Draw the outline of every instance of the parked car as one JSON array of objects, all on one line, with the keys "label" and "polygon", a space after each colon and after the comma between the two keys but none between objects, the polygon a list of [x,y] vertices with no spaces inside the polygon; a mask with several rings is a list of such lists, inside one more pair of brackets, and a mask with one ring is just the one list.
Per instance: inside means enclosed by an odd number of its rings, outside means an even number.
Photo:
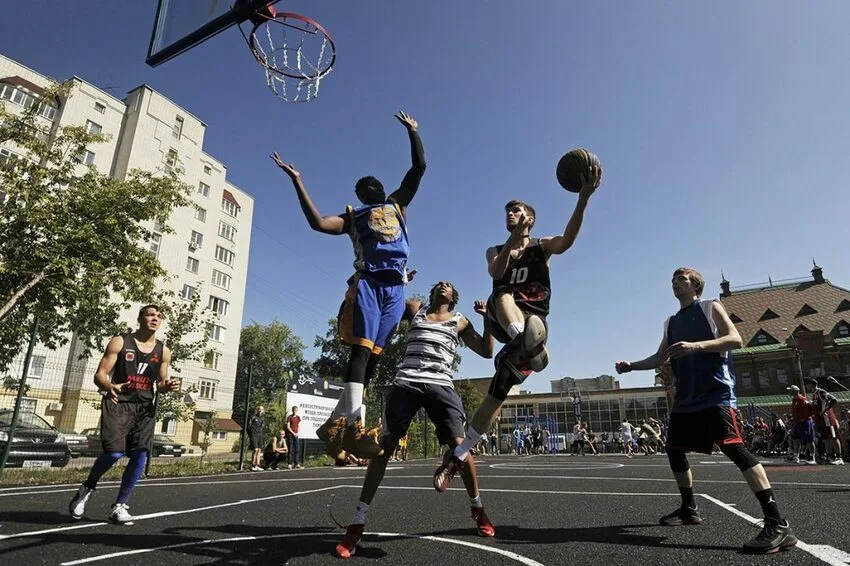
[{"label": "parked car", "polygon": [[60,430],[67,442],[72,458],[76,458],[86,454],[88,451],[88,438],[82,433],[79,434],[72,431]]},{"label": "parked car", "polygon": [[[181,456],[188,451],[185,446],[164,435],[156,434],[153,439],[153,443],[151,455],[155,457],[167,455],[177,457]],[[81,434],[86,436],[88,440],[88,447],[85,454],[91,456],[99,456],[102,452],[102,445],[100,435],[100,430],[96,428],[82,430]]]},{"label": "parked car", "polygon": [[[21,411],[18,416],[18,422],[11,443],[11,447],[6,465],[8,467],[35,468],[62,467],[67,465],[71,455],[65,436],[39,416],[34,413],[26,411]],[[10,440],[9,435],[13,414],[11,409],[0,410],[0,450],[5,450],[7,444]]]}]

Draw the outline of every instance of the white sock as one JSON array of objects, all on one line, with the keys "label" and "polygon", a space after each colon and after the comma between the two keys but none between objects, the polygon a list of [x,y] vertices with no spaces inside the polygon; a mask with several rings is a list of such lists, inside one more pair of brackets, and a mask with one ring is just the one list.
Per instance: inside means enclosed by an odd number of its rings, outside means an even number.
[{"label": "white sock", "polygon": [[365,405],[360,405],[347,415],[349,425],[353,425],[356,419],[359,418],[365,427]]},{"label": "white sock", "polygon": [[357,504],[352,522],[352,524],[361,524],[365,525],[366,521],[366,516],[369,506],[370,505],[361,501]]},{"label": "white sock", "polygon": [[478,432],[470,426],[462,443],[456,447],[454,454],[459,460],[464,461],[466,460],[472,447],[476,445],[482,434]]},{"label": "white sock", "polygon": [[514,323],[510,323],[508,327],[507,332],[509,336],[512,340],[517,336],[523,333],[525,326],[524,322]]},{"label": "white sock", "polygon": [[344,416],[349,417],[355,410],[359,410],[363,403],[363,396],[364,386],[362,383],[348,382],[343,384],[343,393],[334,411],[334,417]]},{"label": "white sock", "polygon": [[483,508],[483,502],[482,504],[480,493],[478,496],[474,497],[475,498],[470,497],[470,503],[471,507],[476,508]]}]

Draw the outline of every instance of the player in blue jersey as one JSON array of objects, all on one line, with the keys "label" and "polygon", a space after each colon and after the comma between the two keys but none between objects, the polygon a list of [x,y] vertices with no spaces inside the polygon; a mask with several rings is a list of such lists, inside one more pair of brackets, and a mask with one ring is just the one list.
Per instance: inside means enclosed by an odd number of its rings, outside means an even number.
[{"label": "player in blue jersey", "polygon": [[286,163],[275,153],[270,157],[290,178],[295,188],[303,212],[313,230],[332,235],[349,235],[355,251],[354,274],[349,280],[349,288],[338,318],[340,339],[352,347],[347,366],[343,393],[330,418],[317,430],[317,434],[326,444],[330,455],[340,461],[345,461],[347,451],[363,458],[375,457],[383,454],[377,430],[367,431],[363,425],[363,391],[375,371],[382,350],[400,322],[405,306],[403,289],[406,279],[406,267],[409,251],[406,221],[406,209],[416,194],[426,167],[423,147],[418,134],[418,123],[403,111],[394,116],[407,130],[411,146],[412,164],[397,190],[387,197],[380,181],[370,176],[359,179],[355,185],[355,194],[363,206],[357,207],[348,206],[342,215],[322,216],[313,203],[295,167]]},{"label": "player in blue jersey", "polygon": [[763,529],[754,539],[743,545],[743,552],[764,554],[792,548],[797,542],[788,522],[780,513],[764,468],[744,446],[736,411],[735,380],[731,365],[731,350],[742,347],[741,337],[720,302],[700,299],[705,284],[701,273],[691,268],[679,268],[673,273],[672,290],[680,305],[680,310],[665,321],[663,338],[656,352],[643,360],[615,362],[615,370],[621,374],[636,370],[656,369],[669,359],[675,381],[675,393],[668,426],[667,455],[682,497],[682,507],[660,519],[662,526],[701,525],[702,519],[694,498],[692,476],[686,455],[687,450],[710,454],[714,443],[738,466],[762,507],[765,516]]}]

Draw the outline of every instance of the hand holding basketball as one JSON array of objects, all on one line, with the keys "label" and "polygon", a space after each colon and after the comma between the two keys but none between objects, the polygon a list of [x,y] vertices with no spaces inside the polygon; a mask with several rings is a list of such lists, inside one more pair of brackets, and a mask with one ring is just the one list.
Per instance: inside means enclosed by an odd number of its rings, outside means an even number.
[{"label": "hand holding basketball", "polygon": [[300,177],[300,172],[291,164],[285,164],[276,151],[274,153],[270,156],[279,168],[281,168],[291,179],[295,179]]},{"label": "hand holding basketball", "polygon": [[[598,156],[583,148],[578,148],[568,152],[561,157],[556,168],[556,176],[559,183],[563,188],[571,192],[580,193],[585,185],[594,185],[594,190],[601,181],[601,163]],[[599,170],[597,172],[590,173],[591,169]]]},{"label": "hand holding basketball", "polygon": [[581,174],[581,188],[579,192],[579,198],[589,198],[601,184],[602,176],[602,169],[600,165],[593,165],[588,167],[586,172]]},{"label": "hand holding basketball", "polygon": [[393,116],[410,131],[416,131],[418,127],[418,123],[414,118],[407,114],[403,111],[399,111],[399,112]]}]

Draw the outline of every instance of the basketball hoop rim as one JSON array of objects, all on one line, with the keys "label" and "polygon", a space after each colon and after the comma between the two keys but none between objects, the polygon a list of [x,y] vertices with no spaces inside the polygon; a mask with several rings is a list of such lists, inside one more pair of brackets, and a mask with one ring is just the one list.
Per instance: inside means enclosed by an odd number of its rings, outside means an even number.
[{"label": "basketball hoop rim", "polygon": [[[306,16],[292,12],[280,12],[272,10],[269,15],[260,14],[261,18],[252,22],[253,26],[250,33],[248,42],[251,50],[257,61],[269,71],[282,76],[297,79],[316,80],[322,78],[330,72],[335,62],[336,55],[335,44],[332,37],[326,29],[316,21]],[[316,28],[318,32],[324,35],[330,45],[331,51],[331,58],[329,63],[324,70],[320,70],[316,75],[306,77],[302,74],[291,73],[269,66],[267,59],[260,54],[260,50],[255,46],[255,34],[260,27],[267,25],[272,21],[279,20],[286,20],[287,18],[298,20]]]}]

